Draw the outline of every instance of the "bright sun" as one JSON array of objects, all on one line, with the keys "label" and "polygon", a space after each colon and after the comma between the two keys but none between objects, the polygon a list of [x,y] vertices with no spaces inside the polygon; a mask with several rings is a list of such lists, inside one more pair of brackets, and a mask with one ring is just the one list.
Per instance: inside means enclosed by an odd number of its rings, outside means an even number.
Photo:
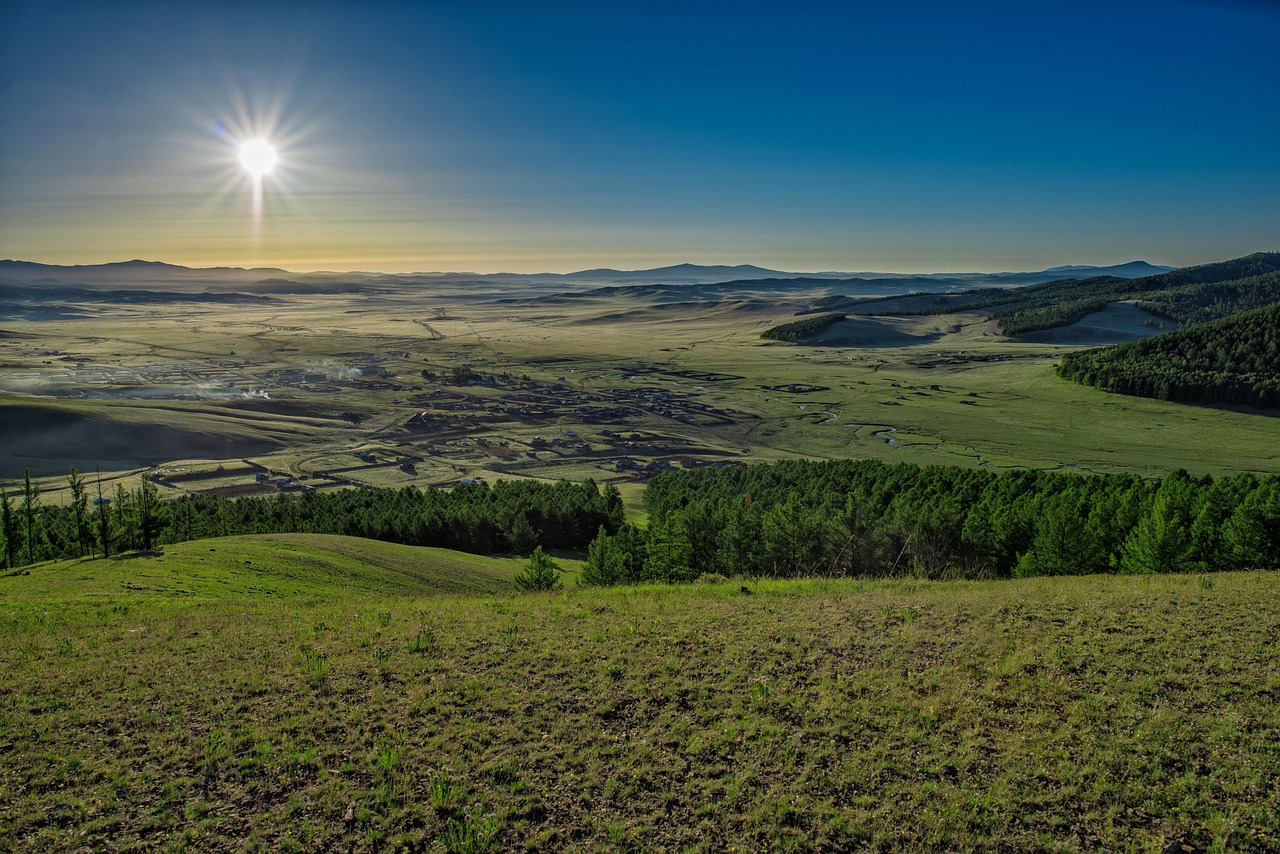
[{"label": "bright sun", "polygon": [[244,168],[256,179],[270,173],[278,163],[278,156],[274,147],[264,139],[259,138],[243,143],[239,148],[239,159]]}]

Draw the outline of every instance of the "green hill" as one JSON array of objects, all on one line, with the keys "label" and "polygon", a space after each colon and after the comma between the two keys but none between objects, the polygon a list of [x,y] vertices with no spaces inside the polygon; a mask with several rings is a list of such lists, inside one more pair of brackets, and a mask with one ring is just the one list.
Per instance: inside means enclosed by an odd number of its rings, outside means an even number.
[{"label": "green hill", "polygon": [[1066,354],[1058,370],[1061,376],[1111,392],[1183,402],[1242,404],[1267,408],[1280,407],[1280,301],[1269,306],[1162,335],[1128,343]]},{"label": "green hill", "polygon": [[1034,285],[1009,292],[1010,297],[1027,301],[995,312],[992,316],[998,323],[1003,334],[1013,336],[1074,323],[1118,300],[1136,300],[1144,308],[1180,323],[1198,323],[1223,317],[1280,300],[1280,252],[1258,253],[1232,260],[1182,269],[1132,280],[1099,278]]},{"label": "green hill", "polygon": [[0,601],[100,597],[190,597],[213,598],[321,596],[422,596],[441,593],[494,592],[511,589],[511,580],[524,563],[524,559],[483,557],[443,549],[407,546],[360,538],[317,534],[274,534],[208,539],[166,546],[162,554],[131,553],[118,558],[48,562],[26,568],[27,574],[0,577]]},{"label": "green hill", "polygon": [[[1067,279],[1015,288],[987,288],[933,297],[926,301],[898,296],[857,302],[857,314],[941,314],[965,311],[989,312],[1005,335],[1013,336],[1070,325],[1118,300],[1136,302],[1140,307],[1181,324],[1200,323],[1280,301],[1280,252],[1261,252],[1235,259],[1202,265],[1134,279],[1099,276],[1083,279]],[[826,308],[844,307],[827,299]]]},{"label": "green hill", "polygon": [[761,334],[761,338],[790,342],[799,341],[817,334],[834,324],[845,320],[847,315],[835,313],[814,316],[769,328]]},{"label": "green hill", "polygon": [[[1122,850],[1271,851],[1280,837],[1275,770],[1280,767],[1280,682],[1275,639],[1280,612],[1275,573],[1037,579],[996,582],[771,581],[566,591],[549,595],[353,597],[334,581],[338,550],[275,538],[210,541],[203,553],[267,559],[285,544],[329,556],[290,583],[330,593],[289,597],[78,596],[11,600],[12,585],[40,575],[5,579],[0,628],[0,848],[21,852],[164,849],[210,851],[577,851]],[[387,580],[396,570],[366,566],[353,574]],[[187,573],[201,573],[195,547],[184,556]]]}]

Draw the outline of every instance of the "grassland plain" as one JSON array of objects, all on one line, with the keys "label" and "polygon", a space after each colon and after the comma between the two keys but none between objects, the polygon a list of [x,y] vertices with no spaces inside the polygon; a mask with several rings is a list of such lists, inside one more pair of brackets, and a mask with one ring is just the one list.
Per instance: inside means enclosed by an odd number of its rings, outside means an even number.
[{"label": "grassland plain", "polygon": [[[1053,364],[1073,346],[1005,340],[981,314],[851,319],[833,340],[811,346],[760,341],[761,330],[790,319],[805,300],[794,297],[662,304],[631,296],[494,299],[406,291],[369,295],[282,296],[270,304],[203,310],[98,306],[91,320],[6,321],[0,341],[0,473],[11,480],[30,467],[52,491],[71,463],[112,474],[189,459],[251,459],[278,474],[333,485],[449,484],[473,476],[643,478],[643,473],[615,469],[623,455],[636,461],[861,457],[920,463],[1121,471],[1157,476],[1180,467],[1195,473],[1280,472],[1277,419],[1246,409],[1211,408],[1129,398],[1079,386],[1054,376]],[[423,369],[441,375],[458,366],[516,378],[500,388],[459,388],[421,377]],[[535,417],[516,416],[527,381],[536,386],[533,396],[558,403]],[[603,429],[657,436],[643,446],[625,447],[602,436]],[[586,447],[537,448],[533,439],[561,436],[571,429]],[[590,421],[583,409],[624,400],[626,415]],[[387,464],[352,468],[355,450],[370,450]],[[647,395],[679,397],[677,412],[657,412]],[[426,408],[433,413],[430,427],[410,430],[405,423]],[[722,374],[710,381],[681,375],[683,371]],[[418,458],[411,472],[396,465],[406,455]]]},{"label": "grassland plain", "polygon": [[[1161,850],[1171,839],[1207,852],[1280,849],[1280,598],[1275,574],[1069,578],[959,583],[820,581],[711,584],[530,594],[405,595],[409,550],[332,539],[269,537],[192,543],[159,557],[49,564],[0,582],[0,837],[16,851],[159,847],[174,850],[514,850]],[[423,594],[458,571],[500,578],[511,565],[422,553]],[[144,574],[168,561],[166,572],[190,574],[182,590]],[[257,595],[262,587],[289,594],[288,601]]]}]

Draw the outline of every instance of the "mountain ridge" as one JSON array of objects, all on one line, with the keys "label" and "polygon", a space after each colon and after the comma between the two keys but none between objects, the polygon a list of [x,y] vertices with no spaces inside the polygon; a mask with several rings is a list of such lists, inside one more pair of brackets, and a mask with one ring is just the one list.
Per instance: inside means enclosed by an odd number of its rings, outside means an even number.
[{"label": "mountain ridge", "polygon": [[163,281],[198,282],[249,285],[286,280],[302,284],[339,281],[398,284],[411,282],[462,284],[470,282],[488,284],[592,285],[597,286],[645,284],[685,285],[787,279],[834,280],[870,279],[957,280],[976,283],[1033,283],[1061,277],[1066,273],[1085,275],[1108,274],[1131,278],[1177,269],[1138,261],[1107,267],[1072,265],[1027,272],[965,273],[788,272],[751,265],[702,265],[686,263],[640,270],[597,268],[566,273],[488,273],[422,272],[401,274],[360,271],[323,271],[300,273],[272,267],[225,267],[195,268],[163,262],[138,259],[87,265],[56,265],[22,260],[0,259],[0,280],[15,284],[145,284]]}]

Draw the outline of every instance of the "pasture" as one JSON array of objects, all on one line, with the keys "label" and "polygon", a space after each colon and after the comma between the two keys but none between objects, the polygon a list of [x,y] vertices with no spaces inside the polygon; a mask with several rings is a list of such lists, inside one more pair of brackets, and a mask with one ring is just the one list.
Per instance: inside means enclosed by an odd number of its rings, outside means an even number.
[{"label": "pasture", "polygon": [[14,479],[30,468],[54,492],[71,464],[112,477],[157,468],[189,481],[178,489],[249,487],[253,482],[201,485],[201,470],[250,464],[267,474],[267,491],[282,480],[302,489],[353,486],[449,485],[468,478],[537,477],[640,483],[663,468],[788,457],[870,457],[904,462],[1136,472],[1148,477],[1182,467],[1195,473],[1280,472],[1275,418],[1252,411],[1188,406],[1107,394],[1057,379],[1052,365],[1075,345],[1005,340],[979,314],[850,319],[804,346],[760,340],[759,333],[807,304],[804,294],[667,301],[637,293],[502,296],[385,288],[370,294],[275,295],[271,300],[231,305],[94,305],[95,315],[6,321],[0,341],[0,477]]},{"label": "pasture", "polygon": [[969,849],[1161,851],[1172,840],[1199,851],[1273,850],[1280,838],[1280,603],[1273,575],[1095,577],[964,583],[817,581],[707,584],[511,595],[501,582],[514,563],[331,538],[273,537],[202,541],[151,557],[44,564],[0,581],[0,800],[0,836],[20,852],[105,846],[208,850],[694,850]]}]

